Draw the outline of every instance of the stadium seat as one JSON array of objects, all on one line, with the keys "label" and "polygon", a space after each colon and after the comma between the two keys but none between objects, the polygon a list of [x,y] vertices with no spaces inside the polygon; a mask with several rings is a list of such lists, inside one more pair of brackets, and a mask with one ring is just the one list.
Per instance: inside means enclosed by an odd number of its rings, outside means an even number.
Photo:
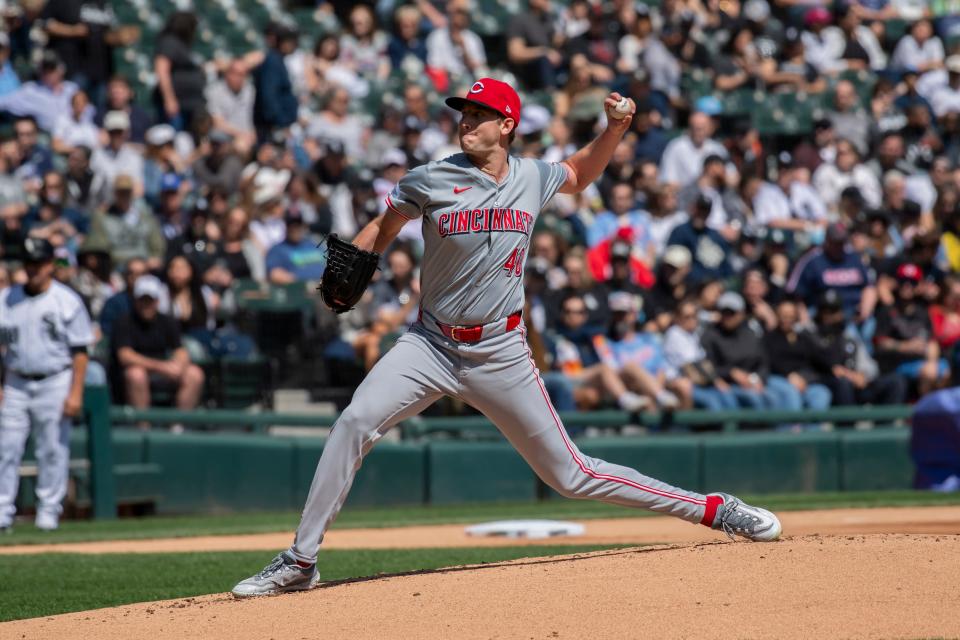
[{"label": "stadium seat", "polygon": [[700,69],[696,69],[684,73],[681,79],[681,92],[687,99],[691,103],[703,96],[713,93],[713,79],[711,75]]},{"label": "stadium seat", "polygon": [[753,113],[753,124],[760,134],[769,136],[806,134],[811,132],[813,124],[814,103],[805,94],[785,93],[770,95],[761,103],[757,105]]},{"label": "stadium seat", "polygon": [[740,89],[730,92],[726,92],[719,95],[723,108],[723,113],[725,116],[746,115],[752,113],[758,102],[763,99],[765,94],[751,89]]},{"label": "stadium seat", "polygon": [[219,364],[219,376],[217,392],[217,405],[222,408],[244,408],[259,403],[265,408],[273,408],[273,370],[269,361],[260,355],[247,359],[224,358]]}]

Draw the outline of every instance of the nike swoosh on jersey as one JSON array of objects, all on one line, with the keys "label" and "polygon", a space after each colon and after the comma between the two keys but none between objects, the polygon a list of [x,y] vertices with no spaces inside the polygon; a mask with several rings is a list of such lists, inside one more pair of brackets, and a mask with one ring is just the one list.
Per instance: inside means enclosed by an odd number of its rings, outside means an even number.
[{"label": "nike swoosh on jersey", "polygon": [[454,194],[459,194],[473,188],[472,186],[462,187],[456,187],[456,186],[453,188]]}]

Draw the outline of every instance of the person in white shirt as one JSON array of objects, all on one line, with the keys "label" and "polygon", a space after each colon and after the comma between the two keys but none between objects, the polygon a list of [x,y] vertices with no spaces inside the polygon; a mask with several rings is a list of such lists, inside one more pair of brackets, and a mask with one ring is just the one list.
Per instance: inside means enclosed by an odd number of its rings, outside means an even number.
[{"label": "person in white shirt", "polygon": [[286,209],[284,198],[285,190],[290,178],[290,173],[287,169],[279,170],[266,167],[261,169],[254,178],[253,204],[256,208],[254,218],[249,224],[250,236],[255,246],[259,248],[264,255],[275,245],[282,241],[286,236],[286,225],[284,216]]},{"label": "person in white shirt", "polygon": [[256,134],[253,119],[255,92],[253,85],[249,80],[246,66],[242,59],[233,59],[223,72],[223,79],[207,86],[205,91],[208,110],[212,118],[214,127],[231,135],[235,146],[241,155],[246,155],[256,141]]},{"label": "person in white shirt", "polygon": [[84,91],[77,91],[71,98],[71,110],[61,114],[57,119],[52,132],[52,147],[55,152],[66,155],[75,147],[82,146],[90,149],[94,149],[100,146],[100,130],[93,122],[93,112],[90,108],[89,98]]},{"label": "person in white shirt", "polygon": [[801,36],[804,47],[805,60],[817,69],[820,74],[830,75],[838,73],[846,68],[846,63],[842,58],[847,41],[839,29],[829,27],[832,20],[832,14],[824,7],[814,7],[807,11],[804,18],[806,29]]},{"label": "person in white shirt", "polygon": [[356,114],[350,113],[349,109],[351,97],[347,90],[335,85],[328,96],[324,109],[311,119],[307,127],[307,137],[318,143],[335,140],[342,144],[350,160],[357,160],[363,157],[363,153],[368,133],[363,122]]},{"label": "person in white shirt", "polygon": [[[381,176],[374,179],[373,184],[374,191],[377,196],[378,212],[382,214],[387,210],[386,198],[407,171],[408,165],[406,154],[398,148],[392,148],[383,153],[380,164]],[[422,251],[423,245],[423,225],[421,221],[413,220],[405,224],[397,236],[398,240],[412,242],[418,250]]]},{"label": "person in white shirt", "polygon": [[712,411],[733,410],[738,408],[736,397],[731,393],[729,385],[718,376],[701,343],[701,334],[699,319],[700,309],[698,304],[690,298],[679,303],[672,326],[665,332],[663,349],[665,357],[670,366],[676,369],[693,382],[693,401],[695,406]]},{"label": "person in white shirt", "polygon": [[671,185],[656,185],[648,194],[647,209],[650,213],[649,224],[649,234],[658,258],[663,255],[667,247],[668,239],[674,228],[688,221],[689,217],[685,211],[678,207],[677,200],[677,192],[675,187]]},{"label": "person in white shirt", "polygon": [[929,20],[923,19],[916,22],[910,27],[910,32],[901,39],[897,45],[891,60],[891,66],[896,69],[913,69],[920,73],[926,72],[943,66],[945,54],[942,42],[934,33],[933,27]]},{"label": "person in white shirt", "polygon": [[852,141],[841,138],[836,145],[836,162],[822,164],[813,175],[813,185],[831,211],[836,211],[841,192],[849,186],[857,187],[869,208],[876,208],[881,205],[882,193],[879,181],[870,169],[860,163],[860,155]]},{"label": "person in white shirt", "polygon": [[486,55],[484,46],[480,37],[469,29],[470,19],[469,1],[464,0],[451,0],[447,5],[448,26],[433,30],[426,39],[427,55],[427,64],[432,67],[445,70],[454,77],[468,75],[472,77],[483,75],[483,71],[486,66]]},{"label": "person in white shirt", "polygon": [[129,138],[130,122],[129,115],[123,111],[110,111],[105,115],[104,124],[108,139],[107,145],[96,149],[93,153],[90,163],[93,173],[101,179],[107,191],[112,190],[115,178],[121,174],[133,177],[135,184],[135,194],[140,195],[143,190],[144,168],[144,158],[142,153],[134,146],[128,142]]},{"label": "person in white shirt", "polygon": [[931,105],[937,118],[942,120],[947,114],[960,112],[960,53],[948,57],[945,64],[947,73],[947,80],[946,84],[939,86],[931,91],[930,96]]},{"label": "person in white shirt", "polygon": [[701,175],[704,159],[711,155],[718,155],[723,158],[727,158],[727,153],[722,144],[712,138],[715,128],[714,120],[707,113],[695,112],[690,116],[687,132],[671,141],[665,148],[660,167],[661,182],[677,185],[683,187],[693,182]]},{"label": "person in white shirt", "polygon": [[752,200],[755,222],[768,227],[786,229],[794,231],[811,231],[816,227],[825,227],[828,222],[828,213],[826,204],[814,188],[798,179],[798,168],[791,154],[783,151],[778,157],[778,165],[779,171],[776,182],[761,182]]}]

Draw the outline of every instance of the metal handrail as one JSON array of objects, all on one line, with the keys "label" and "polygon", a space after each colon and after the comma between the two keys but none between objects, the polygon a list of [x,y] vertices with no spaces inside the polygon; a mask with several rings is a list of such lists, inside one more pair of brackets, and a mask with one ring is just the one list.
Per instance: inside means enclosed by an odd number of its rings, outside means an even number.
[{"label": "metal handrail", "polygon": [[[913,407],[907,405],[855,406],[836,407],[824,410],[743,410],[713,411],[695,410],[666,413],[651,413],[633,414],[622,411],[608,410],[589,412],[564,412],[559,415],[566,427],[587,427],[614,428],[626,425],[636,425],[652,428],[676,426],[698,427],[710,425],[722,425],[723,431],[737,431],[742,424],[765,425],[800,423],[848,423],[864,421],[878,423],[888,423],[909,419]],[[110,409],[111,423],[130,424],[138,422],[248,428],[261,433],[271,426],[331,427],[337,419],[336,415],[292,413],[252,412],[233,410],[202,410],[184,411],[166,408],[135,409],[128,406],[115,406]],[[495,434],[494,426],[485,416],[431,417],[418,416],[407,420],[402,424],[404,437],[421,437],[439,433],[479,436]]]}]

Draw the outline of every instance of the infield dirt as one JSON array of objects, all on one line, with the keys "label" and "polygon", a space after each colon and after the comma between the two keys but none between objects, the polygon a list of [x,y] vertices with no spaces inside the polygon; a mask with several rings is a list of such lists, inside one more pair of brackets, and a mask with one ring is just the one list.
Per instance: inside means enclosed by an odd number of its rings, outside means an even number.
[{"label": "infield dirt", "polygon": [[960,571],[960,537],[953,535],[879,534],[794,537],[768,544],[717,542],[640,548],[440,570],[331,583],[307,593],[240,601],[224,594],[127,606],[0,624],[0,636],[7,638],[181,639],[419,638],[442,639],[481,638],[781,638],[785,639],[957,637],[960,633],[955,584]]},{"label": "infield dirt", "polygon": [[[464,524],[458,524],[356,529],[332,529],[324,538],[324,549],[395,549],[434,548],[568,544],[597,545],[618,545],[710,542],[723,538],[721,533],[671,517],[644,517],[640,518],[591,519],[579,521],[586,527],[584,535],[576,537],[563,536],[541,539],[467,536]],[[889,533],[960,534],[960,506],[903,507],[790,511],[779,513],[785,532],[793,536]],[[87,542],[0,546],[0,555],[42,553],[160,553],[167,552],[260,550],[275,552],[286,548],[292,541],[293,531],[276,533],[184,537],[134,540],[111,540]]]}]

